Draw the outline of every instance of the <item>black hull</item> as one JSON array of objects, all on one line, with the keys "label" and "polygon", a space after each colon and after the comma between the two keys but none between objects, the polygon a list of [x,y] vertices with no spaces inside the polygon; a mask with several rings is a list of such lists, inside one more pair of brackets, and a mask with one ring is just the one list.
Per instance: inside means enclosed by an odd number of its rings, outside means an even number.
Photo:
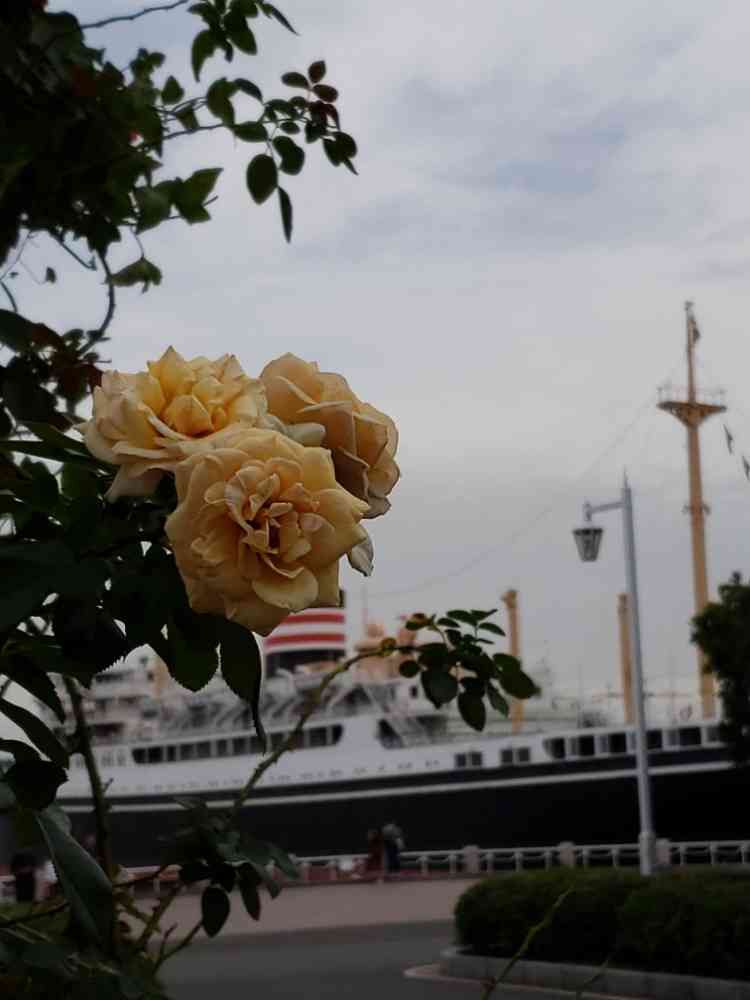
[{"label": "black hull", "polygon": [[[248,805],[241,814],[241,825],[253,834],[273,841],[299,856],[365,852],[367,831],[394,819],[404,830],[408,849],[453,850],[469,844],[491,847],[549,846],[568,840],[580,844],[635,843],[638,835],[637,792],[632,757],[577,765],[548,765],[510,774],[507,769],[473,771],[431,776],[430,783],[412,776],[386,783],[366,782],[302,788],[298,786],[258,793],[255,804]],[[651,763],[656,835],[675,841],[740,840],[748,835],[745,805],[750,784],[750,770],[728,767],[720,752],[699,751],[694,754],[664,755]],[[140,800],[112,800],[113,847],[116,860],[126,866],[140,866],[164,860],[164,842],[185,823],[185,811],[174,807],[167,796]],[[69,810],[76,832],[81,836],[92,829],[90,810],[80,801]],[[211,807],[222,808],[228,801],[213,798],[205,797]]]}]

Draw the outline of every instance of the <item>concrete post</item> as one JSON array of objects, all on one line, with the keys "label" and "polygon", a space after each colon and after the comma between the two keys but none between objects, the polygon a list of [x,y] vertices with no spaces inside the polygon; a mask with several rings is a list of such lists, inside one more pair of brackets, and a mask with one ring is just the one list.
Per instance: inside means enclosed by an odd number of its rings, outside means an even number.
[{"label": "concrete post", "polygon": [[655,846],[656,862],[657,866],[662,869],[671,867],[671,844],[669,838],[657,838]]},{"label": "concrete post", "polygon": [[575,846],[573,842],[563,842],[558,845],[558,851],[560,864],[567,867],[575,867],[576,865]]},{"label": "concrete post", "polygon": [[480,857],[480,848],[476,845],[467,845],[462,849],[463,861],[463,871],[468,874],[478,874],[481,872]]}]

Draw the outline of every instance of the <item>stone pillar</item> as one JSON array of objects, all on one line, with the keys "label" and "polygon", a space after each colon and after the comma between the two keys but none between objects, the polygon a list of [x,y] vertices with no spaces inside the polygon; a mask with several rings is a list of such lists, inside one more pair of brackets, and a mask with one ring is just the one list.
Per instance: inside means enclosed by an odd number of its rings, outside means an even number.
[{"label": "stone pillar", "polygon": [[480,848],[476,845],[469,845],[464,847],[462,851],[463,867],[463,871],[467,874],[480,874],[481,870]]},{"label": "stone pillar", "polygon": [[558,845],[558,851],[560,864],[567,867],[575,867],[576,865],[575,846],[573,842],[563,842]]}]

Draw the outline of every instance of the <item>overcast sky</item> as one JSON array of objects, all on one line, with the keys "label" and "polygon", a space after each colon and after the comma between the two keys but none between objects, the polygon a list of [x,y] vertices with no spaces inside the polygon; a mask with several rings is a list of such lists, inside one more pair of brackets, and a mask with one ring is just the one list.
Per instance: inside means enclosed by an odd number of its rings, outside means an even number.
[{"label": "overcast sky", "polygon": [[[235,352],[251,375],[285,350],[344,374],[357,394],[392,415],[400,427],[402,476],[389,515],[373,523],[377,568],[367,588],[370,616],[390,623],[403,611],[497,606],[499,592],[515,586],[521,593],[524,659],[529,667],[545,657],[567,690],[602,688],[618,680],[616,598],[625,583],[619,517],[609,513],[600,563],[584,566],[577,559],[569,530],[580,520],[581,502],[614,500],[626,465],[635,491],[646,670],[652,688],[695,689],[696,665],[687,637],[692,604],[684,431],[655,407],[657,385],[669,378],[684,384],[684,299],[694,299],[700,328],[701,383],[725,387],[737,447],[750,455],[748,306],[750,266],[748,7],[742,2],[547,0],[478,0],[460,10],[454,3],[290,0],[280,5],[301,33],[297,39],[271,22],[257,24],[263,57],[228,69],[255,78],[268,94],[285,92],[277,77],[323,56],[341,96],[342,123],[359,140],[359,177],[332,168],[315,147],[302,176],[288,180],[297,223],[292,246],[283,242],[275,201],[257,209],[244,189],[244,167],[257,149],[216,132],[171,147],[170,164],[184,176],[197,166],[224,166],[212,223],[190,229],[177,221],[144,239],[148,253],[164,270],[164,283],[144,296],[127,290],[120,297],[109,351],[115,367],[137,371],[170,343],[187,355]],[[711,590],[734,569],[748,571],[750,494],[738,457],[727,454],[720,417],[703,429]],[[40,245],[26,257],[32,269],[55,265],[62,277],[57,287],[17,286],[23,307],[58,327],[94,325],[105,305],[90,293],[92,277],[68,271],[66,257]],[[187,48],[199,22],[177,10],[95,33],[119,64],[139,43],[169,52],[169,69],[188,85]],[[357,631],[364,587],[346,570]],[[102,16],[102,3],[67,4],[85,21]],[[228,72],[220,56],[207,64],[206,81]],[[109,2],[105,13],[140,9],[140,4]],[[122,264],[138,255],[135,245],[123,246]]]}]

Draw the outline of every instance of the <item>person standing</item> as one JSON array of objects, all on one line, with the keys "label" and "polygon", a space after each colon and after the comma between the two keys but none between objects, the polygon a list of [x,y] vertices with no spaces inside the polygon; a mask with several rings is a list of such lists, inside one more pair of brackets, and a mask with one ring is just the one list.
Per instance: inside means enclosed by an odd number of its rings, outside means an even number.
[{"label": "person standing", "polygon": [[368,853],[365,864],[365,869],[366,873],[374,875],[378,877],[382,876],[383,868],[383,856],[384,848],[383,837],[381,831],[377,829],[370,829],[367,835],[368,849]]},{"label": "person standing", "polygon": [[389,822],[383,828],[382,833],[386,865],[386,870],[389,874],[400,872],[401,868],[401,863],[400,854],[404,847],[403,833],[395,822]]}]

